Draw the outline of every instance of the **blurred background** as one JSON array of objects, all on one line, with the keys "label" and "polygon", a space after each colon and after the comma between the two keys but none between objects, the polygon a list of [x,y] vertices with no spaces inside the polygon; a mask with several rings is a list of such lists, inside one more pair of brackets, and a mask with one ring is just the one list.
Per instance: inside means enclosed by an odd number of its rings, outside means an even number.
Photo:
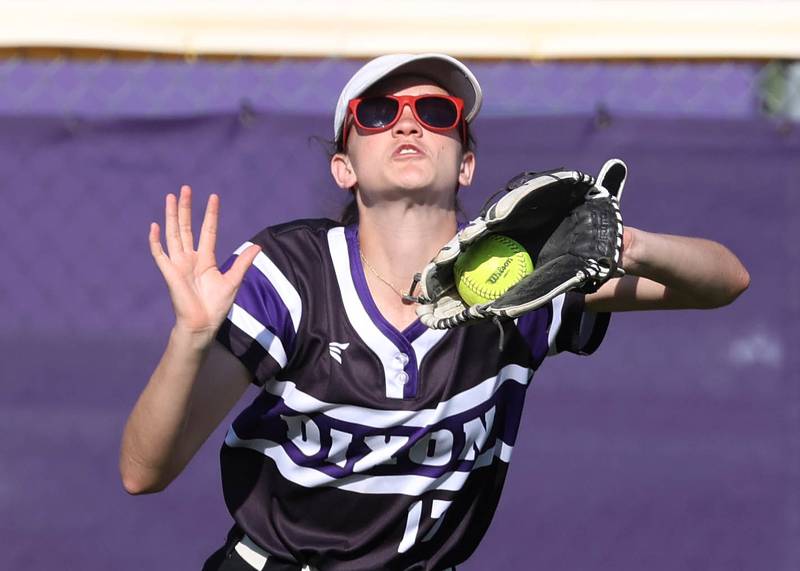
[{"label": "blurred background", "polygon": [[163,196],[189,182],[200,205],[212,191],[222,196],[220,259],[266,225],[301,217],[337,217],[346,199],[330,180],[324,140],[331,138],[333,107],[344,82],[368,58],[385,52],[445,52],[467,61],[484,88],[485,104],[474,128],[479,146],[476,182],[460,194],[470,217],[488,196],[518,172],[563,166],[596,173],[606,158],[623,157],[631,170],[622,205],[626,224],[649,230],[706,237],[726,243],[750,269],[753,285],[735,304],[718,310],[616,315],[600,350],[591,357],[560,356],[545,363],[532,384],[506,490],[487,537],[464,569],[800,570],[800,358],[793,346],[800,332],[800,4],[780,1],[635,1],[411,0],[403,2],[157,2],[117,3],[2,0],[0,6],[0,535],[4,549],[0,568],[97,570],[196,569],[222,542],[231,521],[222,502],[217,456],[226,426],[221,427],[169,489],[155,496],[129,497],[118,482],[117,455],[123,423],[160,355],[172,322],[171,305],[147,247],[148,224],[163,218]]}]

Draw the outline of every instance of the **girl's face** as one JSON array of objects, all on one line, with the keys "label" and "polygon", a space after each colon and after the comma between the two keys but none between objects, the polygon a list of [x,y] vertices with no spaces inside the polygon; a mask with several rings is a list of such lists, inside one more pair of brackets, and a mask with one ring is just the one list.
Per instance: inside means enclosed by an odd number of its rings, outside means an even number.
[{"label": "girl's face", "polygon": [[[364,132],[349,119],[345,126],[349,130],[346,154],[337,154],[332,160],[332,171],[337,182],[343,188],[357,187],[362,202],[368,206],[378,199],[415,194],[415,202],[427,203],[440,202],[444,197],[454,201],[455,192],[459,185],[467,186],[471,181],[475,158],[472,152],[464,152],[460,138],[460,126],[443,133],[430,132],[418,122],[409,107],[405,105],[398,120],[389,130],[373,133]],[[383,85],[379,93],[399,95],[448,94],[441,87],[419,78],[392,78]]]}]

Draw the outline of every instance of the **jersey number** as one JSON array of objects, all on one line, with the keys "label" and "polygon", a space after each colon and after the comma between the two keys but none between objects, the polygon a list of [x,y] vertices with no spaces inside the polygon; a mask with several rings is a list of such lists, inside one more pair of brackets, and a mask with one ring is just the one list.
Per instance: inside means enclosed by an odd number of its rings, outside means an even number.
[{"label": "jersey number", "polygon": [[[434,499],[429,501],[421,500],[413,503],[409,509],[407,519],[405,531],[402,539],[398,547],[398,553],[404,553],[410,549],[418,540],[420,525],[423,518],[423,511],[427,512],[431,520],[435,520],[432,526],[425,536],[420,541],[429,541],[436,533],[442,524],[443,516],[452,502],[447,500],[442,500]],[[423,503],[430,505],[429,509],[423,509],[429,507]]]}]

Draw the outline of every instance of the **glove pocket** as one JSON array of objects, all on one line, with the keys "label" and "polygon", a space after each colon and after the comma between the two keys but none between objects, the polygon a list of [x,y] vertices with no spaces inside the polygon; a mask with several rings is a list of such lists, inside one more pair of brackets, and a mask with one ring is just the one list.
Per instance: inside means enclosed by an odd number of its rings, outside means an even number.
[{"label": "glove pocket", "polygon": [[512,317],[544,305],[554,297],[564,292],[581,286],[589,276],[584,272],[585,262],[579,257],[569,253],[565,253],[535,268],[534,272],[513,286],[503,295],[489,304],[486,309]]}]

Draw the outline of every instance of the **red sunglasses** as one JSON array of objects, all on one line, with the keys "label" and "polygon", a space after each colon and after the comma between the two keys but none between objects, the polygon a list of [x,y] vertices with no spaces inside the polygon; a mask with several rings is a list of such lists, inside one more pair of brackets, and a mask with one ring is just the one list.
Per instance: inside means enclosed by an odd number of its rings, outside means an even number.
[{"label": "red sunglasses", "polygon": [[[387,95],[352,99],[348,104],[349,111],[358,127],[368,133],[375,133],[387,130],[397,123],[406,105],[410,107],[416,120],[426,129],[436,133],[446,132],[462,123],[462,142],[466,142],[466,124],[462,120],[464,104],[463,100],[454,96],[435,94],[424,94],[422,95]],[[345,125],[342,146],[346,146],[348,130]]]}]

